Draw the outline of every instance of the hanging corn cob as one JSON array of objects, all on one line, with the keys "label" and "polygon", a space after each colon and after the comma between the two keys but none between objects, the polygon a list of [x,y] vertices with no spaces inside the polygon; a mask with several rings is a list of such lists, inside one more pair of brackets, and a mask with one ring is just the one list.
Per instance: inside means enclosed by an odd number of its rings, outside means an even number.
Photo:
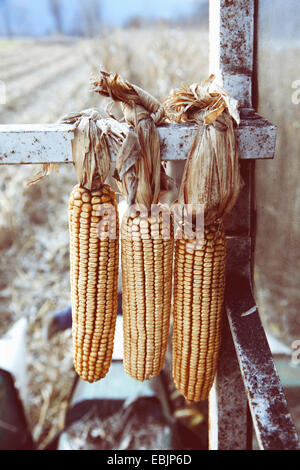
[{"label": "hanging corn cob", "polygon": [[[117,161],[117,176],[121,189],[128,199],[129,210],[122,220],[121,243],[124,352],[124,366],[127,374],[140,381],[154,377],[162,370],[168,341],[172,284],[173,239],[170,227],[170,211],[158,203],[161,190],[166,188],[166,176],[160,163],[160,142],[156,125],[160,123],[164,117],[163,107],[151,96],[139,88],[123,80],[117,75],[112,75],[102,72],[99,80],[94,80],[94,90],[99,93],[121,103],[125,118],[131,128],[124,142]],[[150,213],[155,205],[156,211]]]},{"label": "hanging corn cob", "polygon": [[105,376],[109,369],[112,357],[117,309],[118,279],[118,259],[119,241],[118,212],[115,194],[108,185],[104,184],[110,168],[110,155],[108,145],[108,133],[113,134],[113,130],[107,124],[108,120],[103,121],[97,110],[87,110],[81,113],[66,116],[61,122],[75,124],[75,138],[73,142],[73,158],[79,183],[72,190],[69,202],[70,251],[73,350],[75,370],[82,379],[91,382],[97,381]]},{"label": "hanging corn cob", "polygon": [[195,122],[201,124],[189,152],[179,193],[178,203],[192,205],[194,219],[197,212],[196,205],[201,204],[204,210],[204,239],[189,239],[184,235],[176,240],[174,268],[173,333],[173,352],[172,361],[173,375],[176,386],[187,399],[193,401],[203,400],[207,398],[215,376],[220,342],[221,321],[225,282],[226,243],[222,217],[228,213],[236,202],[241,186],[238,157],[236,150],[232,118],[239,122],[237,103],[221,88],[215,85],[213,75],[202,86],[194,85],[173,91],[165,103],[165,111],[171,121]]}]

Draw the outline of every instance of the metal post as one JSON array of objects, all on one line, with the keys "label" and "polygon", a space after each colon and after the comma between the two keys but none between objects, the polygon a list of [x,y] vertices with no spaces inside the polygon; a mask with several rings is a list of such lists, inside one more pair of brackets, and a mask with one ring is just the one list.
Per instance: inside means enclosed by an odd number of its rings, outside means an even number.
[{"label": "metal post", "polygon": [[239,102],[241,107],[248,108],[252,108],[252,89],[253,67],[254,35],[254,0],[210,0],[210,72],[215,74],[223,85]]},{"label": "metal post", "polygon": [[209,397],[209,450],[244,450],[250,447],[249,443],[251,432],[248,428],[249,427],[248,412],[248,406],[243,382],[232,338],[227,319],[224,312],[223,330],[222,333],[222,347],[219,358],[218,369],[214,384]]},{"label": "metal post", "polygon": [[[252,85],[254,38],[254,0],[210,0],[210,73],[214,73],[220,82],[239,102],[241,108],[252,108]],[[242,450],[250,447],[250,430],[248,406],[247,398],[227,318],[224,316],[221,348],[217,373],[214,384],[209,397],[209,448],[213,450]],[[247,192],[251,191],[250,185],[247,183]],[[250,234],[250,225],[246,231]],[[247,208],[248,213],[251,208]]]}]

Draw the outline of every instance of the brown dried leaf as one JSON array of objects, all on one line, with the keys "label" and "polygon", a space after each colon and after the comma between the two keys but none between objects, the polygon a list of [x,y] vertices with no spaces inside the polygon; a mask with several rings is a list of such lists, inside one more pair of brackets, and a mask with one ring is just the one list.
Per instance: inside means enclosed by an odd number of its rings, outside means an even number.
[{"label": "brown dried leaf", "polygon": [[129,206],[133,203],[142,204],[149,208],[152,204],[156,204],[159,200],[161,189],[165,189],[165,178],[160,176],[164,171],[161,165],[160,156],[160,141],[158,132],[156,127],[164,118],[164,108],[157,100],[148,93],[139,87],[124,80],[117,74],[109,74],[101,71],[99,79],[94,79],[92,84],[94,91],[104,96],[108,96],[113,100],[121,103],[126,122],[134,129],[135,135],[129,133],[118,156],[117,163],[117,171],[122,183],[121,189],[128,199]]},{"label": "brown dried leaf", "polygon": [[51,174],[52,170],[54,169],[56,172],[57,173],[59,172],[58,165],[54,163],[46,163],[42,164],[42,169],[37,171],[34,176],[34,177],[29,180],[26,185],[29,186],[30,186],[39,182],[45,177]]},{"label": "brown dried leaf", "polygon": [[236,201],[242,186],[233,125],[233,119],[239,124],[238,103],[227,92],[214,83],[214,76],[210,76],[202,85],[193,84],[189,87],[184,86],[180,89],[174,90],[165,102],[166,113],[170,120],[190,122],[195,122],[201,125],[191,145],[184,172],[178,198],[180,204],[204,204],[205,224],[208,224],[230,212]]},{"label": "brown dried leaf", "polygon": [[121,102],[126,108],[124,112],[127,122],[134,125],[138,122],[134,120],[137,112],[137,120],[140,121],[143,117],[148,118],[150,116],[157,125],[164,119],[164,109],[157,99],[147,92],[136,85],[132,84],[127,81],[122,79],[118,74],[110,74],[101,70],[99,78],[92,78],[92,84],[93,90],[101,95],[110,97],[114,101]]},{"label": "brown dried leaf", "polygon": [[121,145],[124,135],[121,127],[118,128],[118,122],[112,119],[103,110],[89,109],[80,113],[70,114],[64,117],[59,121],[63,123],[74,124],[74,139],[72,143],[72,147],[73,159],[79,184],[89,189],[95,189],[103,185],[108,175],[110,169],[111,159],[109,145],[112,140],[112,146]]},{"label": "brown dried leaf", "polygon": [[238,102],[234,99],[220,86],[216,83],[214,74],[201,84],[193,84],[188,88],[184,83],[181,88],[173,90],[170,95],[166,100],[164,104],[166,114],[170,120],[178,122],[197,122],[201,121],[205,124],[212,124],[224,111],[228,114],[239,124]]}]

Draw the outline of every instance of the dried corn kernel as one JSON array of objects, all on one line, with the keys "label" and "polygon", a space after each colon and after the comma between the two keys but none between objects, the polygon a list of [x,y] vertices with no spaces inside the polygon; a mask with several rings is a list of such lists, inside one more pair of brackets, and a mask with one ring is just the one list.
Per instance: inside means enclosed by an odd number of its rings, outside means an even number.
[{"label": "dried corn kernel", "polygon": [[[70,197],[69,206],[71,285],[72,307],[72,325],[74,360],[75,370],[82,379],[91,382],[97,381],[105,376],[111,364],[117,311],[118,279],[118,252],[119,248],[118,233],[118,215],[115,195],[108,185],[104,185],[102,191],[90,191],[77,185],[73,189]],[[99,200],[110,204],[111,211],[99,214]],[[107,238],[107,228],[114,227],[114,238]]]}]

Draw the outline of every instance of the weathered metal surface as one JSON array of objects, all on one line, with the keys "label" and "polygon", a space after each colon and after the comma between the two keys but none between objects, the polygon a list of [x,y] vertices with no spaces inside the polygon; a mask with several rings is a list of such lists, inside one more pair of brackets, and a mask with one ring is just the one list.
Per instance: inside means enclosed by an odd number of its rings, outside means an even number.
[{"label": "weathered metal surface", "polygon": [[39,163],[50,162],[59,163],[72,161],[71,141],[73,138],[73,132],[70,132],[70,126],[58,125],[0,125],[0,164],[16,164]]},{"label": "weathered metal surface", "polygon": [[[252,241],[251,236],[226,236],[227,248],[226,276],[229,277],[231,272],[237,273],[242,276],[250,276],[251,253],[252,251]],[[229,290],[231,287],[231,285],[227,283]]]},{"label": "weathered metal surface", "polygon": [[[225,304],[234,343],[247,395],[258,442],[262,449],[297,449],[299,445],[296,431],[289,413],[278,375],[275,369],[271,354],[251,291],[251,257],[252,251],[250,234],[252,235],[251,219],[247,219],[249,223],[246,237],[231,237],[227,238],[228,252]],[[215,73],[223,85],[239,102],[242,108],[252,108],[252,98],[251,94],[253,69],[254,33],[254,14],[255,0],[210,0],[210,72]],[[239,129],[243,142],[237,137],[240,155],[253,155],[258,147],[265,147],[265,142],[270,139],[271,134],[272,145],[267,153],[274,156],[276,130],[274,126],[267,130],[263,121],[258,122],[256,116],[246,109],[244,119]],[[226,408],[224,402],[220,407],[216,406],[218,425],[218,436],[222,431],[222,426],[225,418],[225,428],[231,424],[226,418]],[[227,395],[228,389],[224,380],[215,390],[215,405]],[[251,193],[252,185],[250,180],[245,183],[249,196],[241,194],[241,199],[251,211]],[[221,365],[227,343],[223,342],[220,354]],[[221,448],[221,439],[219,438],[214,442],[215,448]],[[236,215],[243,213],[242,206],[236,208]],[[239,417],[235,417],[234,422],[240,427]],[[248,132],[243,133],[244,124]],[[240,395],[234,395],[235,400]]]},{"label": "weathered metal surface", "polygon": [[210,72],[214,73],[218,76],[225,86],[240,103],[241,107],[252,107],[251,88],[251,80],[253,69],[254,20],[254,0],[210,0]]},{"label": "weathered metal surface", "polygon": [[[236,131],[237,144],[240,157],[248,159],[260,159],[262,158],[267,159],[274,158],[276,141],[277,128],[268,121],[255,113],[249,118],[241,120],[240,126]],[[255,157],[255,156],[257,151],[259,156]]]},{"label": "weathered metal surface", "polygon": [[250,228],[252,214],[251,216],[252,205],[251,202],[251,198],[252,166],[250,161],[242,160],[240,163],[241,173],[243,180],[244,185],[240,193],[238,200],[230,213],[224,219],[226,234],[232,236],[250,236],[251,229]]},{"label": "weathered metal surface", "polygon": [[228,91],[232,96],[238,99],[240,106],[244,107],[249,106],[252,101],[252,76],[245,75],[241,74],[227,74],[223,73],[223,85],[224,89]]},{"label": "weathered metal surface", "polygon": [[219,357],[217,374],[211,391],[209,397],[209,450],[245,450],[251,448],[252,434],[252,422],[249,418],[247,398],[230,331],[227,318],[224,313],[223,322],[221,348],[221,353]]},{"label": "weathered metal surface", "polygon": [[[74,137],[72,126],[62,125],[21,125],[17,126],[11,125],[0,125],[0,164],[59,163],[72,162],[72,156],[71,141]],[[241,121],[240,127],[235,130],[240,159],[256,159],[273,158],[275,149],[276,128],[265,120],[256,115]],[[183,160],[187,157],[192,140],[198,128],[194,125],[184,124],[169,124],[158,127],[161,141],[161,150],[162,160]],[[116,155],[112,153],[112,159],[115,160]],[[125,131],[129,128],[124,124]]]},{"label": "weathered metal surface", "polygon": [[238,239],[234,237],[228,237],[228,256],[229,262],[227,268],[225,306],[246,392],[258,443],[261,449],[269,450],[300,449],[297,433],[286,402],[282,387],[259,316],[257,307],[252,294],[250,261],[251,257],[251,240],[247,237]]},{"label": "weathered metal surface", "polygon": [[[251,117],[247,116],[235,130],[239,155],[241,159],[261,159],[274,157],[276,138],[276,127],[272,125],[266,120],[254,113]],[[197,131],[197,126],[185,124],[171,124],[158,127],[161,141],[161,151],[163,160],[181,160],[187,157],[192,139]]]}]

